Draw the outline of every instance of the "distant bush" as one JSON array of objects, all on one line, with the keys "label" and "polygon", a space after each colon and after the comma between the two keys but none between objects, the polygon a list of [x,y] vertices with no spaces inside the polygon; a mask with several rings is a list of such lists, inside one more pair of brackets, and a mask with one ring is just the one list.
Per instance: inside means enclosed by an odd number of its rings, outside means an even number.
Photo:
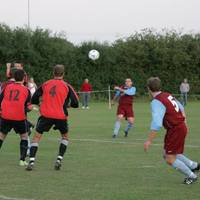
[{"label": "distant bush", "polygon": [[[163,82],[163,88],[174,93],[179,92],[179,86],[183,78],[188,78],[191,88],[191,93],[200,94],[200,34],[182,34],[175,31],[166,31],[161,33],[157,33],[147,29],[133,35],[125,39],[119,39],[112,44],[93,42],[85,42],[77,46],[68,41],[64,35],[60,34],[52,34],[49,30],[37,29],[33,31],[25,28],[18,28],[12,29],[7,26],[2,24],[0,27],[0,61],[3,65],[0,70],[1,74],[1,79],[5,80],[5,63],[20,59],[25,65],[27,73],[35,78],[36,82],[39,84],[51,77],[52,67],[54,64],[61,63],[65,65],[67,73],[65,78],[78,90],[84,78],[88,77],[96,90],[106,89],[108,85],[122,84],[127,76],[132,78],[140,94],[146,93],[146,79],[151,76],[159,76]],[[101,54],[100,59],[94,62],[88,59],[88,53],[90,49],[97,49]]]}]

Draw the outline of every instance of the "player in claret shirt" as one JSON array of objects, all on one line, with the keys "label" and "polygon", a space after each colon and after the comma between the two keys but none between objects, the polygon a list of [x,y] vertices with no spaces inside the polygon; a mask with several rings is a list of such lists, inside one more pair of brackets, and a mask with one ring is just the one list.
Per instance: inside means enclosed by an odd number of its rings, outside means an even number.
[{"label": "player in claret shirt", "polygon": [[119,98],[119,103],[117,111],[117,120],[116,120],[114,129],[112,137],[114,138],[118,135],[120,128],[121,124],[121,120],[124,118],[127,119],[128,123],[126,128],[124,132],[125,132],[125,137],[129,136],[128,135],[129,130],[133,127],[134,119],[134,114],[132,106],[133,106],[133,100],[134,96],[136,93],[136,88],[132,86],[133,84],[131,79],[129,78],[128,77],[125,81],[125,85],[121,87],[116,86],[114,89],[116,90],[116,94],[115,95],[114,100],[118,98]]},{"label": "player in claret shirt", "polygon": [[36,128],[36,133],[33,138],[30,151],[30,159],[29,164],[26,169],[30,171],[32,170],[35,162],[36,153],[38,149],[38,145],[41,139],[44,132],[48,132],[52,126],[55,126],[55,129],[59,130],[61,134],[61,140],[58,154],[56,162],[54,166],[55,170],[59,170],[61,166],[61,162],[66,151],[68,144],[68,130],[67,117],[68,119],[67,108],[70,100],[70,106],[76,108],[78,107],[78,97],[72,86],[63,81],[64,71],[64,65],[56,65],[54,68],[54,79],[50,80],[46,82],[40,87],[36,91],[32,98],[32,104],[39,104],[39,98],[41,97],[42,99],[40,107],[40,113],[41,115],[38,120]]},{"label": "player in claret shirt", "polygon": [[14,76],[15,82],[8,85],[5,88],[2,92],[0,96],[1,111],[2,109],[0,124],[1,122],[0,131],[0,146],[1,148],[3,142],[7,135],[11,130],[13,128],[15,132],[19,134],[21,138],[20,147],[20,165],[23,166],[27,165],[26,161],[25,161],[28,145],[28,133],[27,121],[26,112],[31,109],[31,95],[29,90],[23,85],[24,81],[24,78],[25,74],[23,70],[16,70],[14,74]]},{"label": "player in claret shirt", "polygon": [[186,117],[183,106],[169,93],[161,91],[161,80],[157,77],[153,77],[147,80],[147,85],[149,92],[153,99],[151,103],[152,111],[152,117],[151,130],[148,139],[144,144],[144,149],[146,152],[149,148],[153,140],[162,126],[166,129],[166,133],[164,143],[164,157],[167,163],[173,167],[173,168],[177,169],[187,176],[186,177],[183,184],[191,184],[197,180],[197,175],[193,172],[199,171],[200,167],[198,163],[191,160],[183,155],[184,149],[184,145],[187,132]]}]

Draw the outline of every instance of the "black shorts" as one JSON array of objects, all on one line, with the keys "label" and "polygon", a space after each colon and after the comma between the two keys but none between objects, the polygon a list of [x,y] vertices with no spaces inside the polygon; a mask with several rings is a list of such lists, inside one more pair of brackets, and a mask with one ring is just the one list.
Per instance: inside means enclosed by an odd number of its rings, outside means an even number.
[{"label": "black shorts", "polygon": [[6,133],[7,135],[9,131],[10,132],[12,128],[13,128],[16,133],[19,134],[23,134],[28,132],[28,129],[27,120],[18,121],[12,120],[8,120],[1,118],[0,121],[0,132],[1,132],[6,135]]},{"label": "black shorts", "polygon": [[54,124],[55,125],[55,129],[60,131],[61,135],[62,134],[68,133],[68,125],[67,120],[56,119],[43,117],[44,116],[40,116],[37,123],[36,127],[36,131],[41,134],[43,134],[43,132],[48,132],[51,128]]}]

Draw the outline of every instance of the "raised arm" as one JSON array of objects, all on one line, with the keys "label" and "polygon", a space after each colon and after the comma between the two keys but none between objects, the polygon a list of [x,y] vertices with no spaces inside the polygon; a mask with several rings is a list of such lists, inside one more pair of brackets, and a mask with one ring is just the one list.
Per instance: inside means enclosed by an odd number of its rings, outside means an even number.
[{"label": "raised arm", "polygon": [[119,91],[125,94],[125,95],[134,96],[136,93],[136,88],[135,87],[131,87],[127,89],[123,89],[117,86],[114,88],[114,89]]},{"label": "raised arm", "polygon": [[130,96],[134,96],[136,93],[136,88],[134,87],[130,87],[132,88],[129,88],[123,91],[124,93],[125,94]]}]

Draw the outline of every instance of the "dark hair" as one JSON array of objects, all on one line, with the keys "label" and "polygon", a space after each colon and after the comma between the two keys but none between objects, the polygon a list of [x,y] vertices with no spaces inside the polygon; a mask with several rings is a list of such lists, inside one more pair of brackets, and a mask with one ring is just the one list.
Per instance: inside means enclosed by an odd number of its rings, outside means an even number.
[{"label": "dark hair", "polygon": [[147,87],[153,92],[157,92],[161,90],[161,81],[159,77],[150,77],[147,81]]},{"label": "dark hair", "polygon": [[54,76],[58,76],[59,77],[64,75],[64,65],[62,65],[58,64],[54,66],[54,72],[53,70]]},{"label": "dark hair", "polygon": [[25,74],[24,70],[20,69],[17,69],[14,73],[15,82],[16,81],[20,81],[20,82],[24,80]]},{"label": "dark hair", "polygon": [[14,78],[14,75],[17,70],[15,67],[12,67],[10,70],[10,78]]}]

